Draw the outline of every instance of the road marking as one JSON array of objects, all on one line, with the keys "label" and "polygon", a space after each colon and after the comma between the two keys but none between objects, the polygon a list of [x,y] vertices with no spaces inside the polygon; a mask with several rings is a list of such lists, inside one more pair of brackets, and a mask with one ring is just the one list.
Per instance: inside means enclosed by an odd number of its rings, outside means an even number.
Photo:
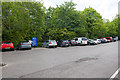
[{"label": "road marking", "polygon": [[113,80],[118,74],[120,70],[120,68],[118,69],[117,70],[112,76],[111,76],[109,80]]}]

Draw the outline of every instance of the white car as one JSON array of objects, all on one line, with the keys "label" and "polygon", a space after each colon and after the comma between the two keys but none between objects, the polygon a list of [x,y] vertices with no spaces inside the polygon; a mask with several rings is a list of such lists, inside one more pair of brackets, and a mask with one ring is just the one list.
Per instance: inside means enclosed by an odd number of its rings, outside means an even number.
[{"label": "white car", "polygon": [[57,46],[57,42],[54,40],[47,40],[49,41],[45,41],[42,45],[42,47],[47,47],[45,48],[54,47],[56,48]]},{"label": "white car", "polygon": [[83,37],[77,37],[73,39],[77,42],[77,45],[87,45],[88,43],[87,38]]},{"label": "white car", "polygon": [[102,43],[101,42],[101,40],[99,39],[92,39],[98,44]]},{"label": "white car", "polygon": [[97,39],[93,39],[93,40],[97,45],[99,43]]},{"label": "white car", "polygon": [[114,36],[116,37],[113,37],[113,41],[116,42],[114,41],[118,41],[118,36]]}]

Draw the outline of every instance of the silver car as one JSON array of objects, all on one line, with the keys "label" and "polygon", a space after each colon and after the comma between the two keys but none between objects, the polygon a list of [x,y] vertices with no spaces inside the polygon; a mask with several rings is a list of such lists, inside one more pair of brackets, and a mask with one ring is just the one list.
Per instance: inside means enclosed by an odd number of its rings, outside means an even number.
[{"label": "silver car", "polygon": [[29,41],[22,41],[18,43],[16,47],[16,49],[20,49],[18,50],[23,49],[31,49],[31,45]]},{"label": "silver car", "polygon": [[42,47],[46,47],[47,48],[52,47],[57,48],[57,44],[56,40],[49,40],[44,42],[43,41]]}]

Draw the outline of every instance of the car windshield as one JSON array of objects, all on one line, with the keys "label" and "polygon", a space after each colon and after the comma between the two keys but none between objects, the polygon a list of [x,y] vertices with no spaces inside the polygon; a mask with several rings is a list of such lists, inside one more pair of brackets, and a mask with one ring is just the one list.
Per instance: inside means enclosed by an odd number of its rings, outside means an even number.
[{"label": "car windshield", "polygon": [[51,42],[55,43],[57,41],[53,40],[48,41]]},{"label": "car windshield", "polygon": [[70,40],[74,42],[76,40]]},{"label": "car windshield", "polygon": [[94,41],[91,39],[89,39],[89,41]]},{"label": "car windshield", "polygon": [[87,38],[82,38],[82,40],[87,40]]},{"label": "car windshield", "polygon": [[3,44],[10,44],[12,42],[3,42]]}]

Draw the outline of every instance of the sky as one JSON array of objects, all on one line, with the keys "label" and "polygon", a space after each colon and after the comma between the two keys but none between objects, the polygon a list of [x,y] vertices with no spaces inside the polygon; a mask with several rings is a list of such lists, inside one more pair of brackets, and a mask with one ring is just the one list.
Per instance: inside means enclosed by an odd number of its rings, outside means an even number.
[{"label": "sky", "polygon": [[[112,21],[116,15],[117,13],[118,15],[118,3],[120,0],[71,0],[76,4],[78,5],[75,6],[76,10],[83,11],[84,9],[89,7],[89,6],[93,8],[99,13],[100,13],[104,20],[105,19],[110,19],[108,20]],[[64,3],[66,1],[71,1],[69,0],[43,0],[44,4],[45,7],[48,8],[50,7],[48,6],[56,7],[56,5],[60,5]],[[38,1],[40,0],[36,0]]]}]

